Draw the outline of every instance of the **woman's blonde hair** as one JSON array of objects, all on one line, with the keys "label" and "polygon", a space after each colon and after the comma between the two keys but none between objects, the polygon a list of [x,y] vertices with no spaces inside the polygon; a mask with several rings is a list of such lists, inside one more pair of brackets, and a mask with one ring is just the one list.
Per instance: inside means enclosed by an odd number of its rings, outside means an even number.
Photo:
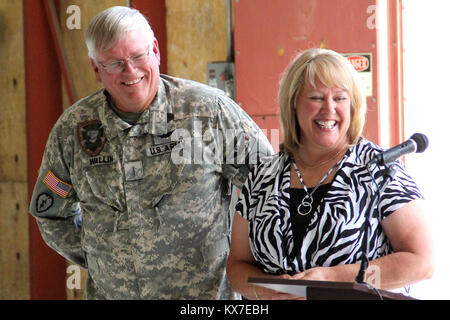
[{"label": "woman's blonde hair", "polygon": [[299,94],[307,81],[311,85],[315,88],[315,77],[328,87],[337,87],[346,90],[350,96],[351,108],[351,119],[350,126],[348,130],[348,141],[350,145],[355,145],[362,133],[365,121],[366,107],[363,98],[359,77],[354,67],[346,58],[331,50],[314,48],[302,52],[295,57],[285,71],[281,80],[278,94],[280,110],[280,115],[283,132],[283,141],[280,145],[280,150],[290,154],[294,154],[301,144],[300,129],[296,115],[296,106]]}]

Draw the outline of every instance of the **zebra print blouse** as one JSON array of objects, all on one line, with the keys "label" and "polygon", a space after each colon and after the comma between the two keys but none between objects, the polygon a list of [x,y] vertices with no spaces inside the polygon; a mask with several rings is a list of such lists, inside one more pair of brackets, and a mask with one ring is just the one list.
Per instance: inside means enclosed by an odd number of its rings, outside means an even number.
[{"label": "zebra print blouse", "polygon": [[[251,171],[243,188],[235,210],[249,221],[249,235],[251,249],[254,257],[266,272],[276,274],[288,273],[294,274],[316,266],[330,266],[360,262],[361,256],[364,230],[365,214],[377,189],[365,165],[381,148],[362,138],[358,143],[349,149],[340,165],[328,191],[322,200],[311,212],[312,217],[302,238],[294,239],[292,230],[290,206],[290,174],[291,158],[282,152],[272,156]],[[422,197],[417,185],[407,173],[402,163],[398,161],[394,163],[397,170],[393,180],[388,183],[378,202],[378,217],[370,217],[368,259],[372,260],[391,253],[392,248],[379,222],[408,202]],[[378,185],[384,179],[382,170],[385,166],[373,168],[373,175]],[[295,246],[300,249],[293,254],[294,242],[301,242]]]}]

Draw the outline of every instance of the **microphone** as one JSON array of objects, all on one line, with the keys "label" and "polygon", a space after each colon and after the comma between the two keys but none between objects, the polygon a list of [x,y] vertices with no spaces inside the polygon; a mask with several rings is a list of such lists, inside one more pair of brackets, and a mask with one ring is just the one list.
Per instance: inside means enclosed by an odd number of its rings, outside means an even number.
[{"label": "microphone", "polygon": [[428,145],[428,138],[423,134],[419,133],[415,133],[409,139],[402,143],[383,152],[376,154],[367,164],[367,166],[374,164],[383,165],[394,161],[398,158],[404,155],[415,152],[420,153],[424,152]]}]

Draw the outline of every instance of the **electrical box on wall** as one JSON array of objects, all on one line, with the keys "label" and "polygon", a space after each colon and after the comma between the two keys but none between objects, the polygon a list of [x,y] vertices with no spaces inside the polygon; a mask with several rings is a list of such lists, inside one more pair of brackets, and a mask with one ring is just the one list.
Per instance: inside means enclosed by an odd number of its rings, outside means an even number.
[{"label": "electrical box on wall", "polygon": [[227,96],[234,100],[235,100],[235,66],[233,62],[212,62],[207,64],[207,85],[223,90]]}]

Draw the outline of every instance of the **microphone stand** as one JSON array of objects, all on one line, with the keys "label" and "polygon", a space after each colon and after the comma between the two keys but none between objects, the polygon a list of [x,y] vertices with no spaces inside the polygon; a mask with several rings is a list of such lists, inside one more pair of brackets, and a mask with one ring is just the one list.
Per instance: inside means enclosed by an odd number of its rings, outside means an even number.
[{"label": "microphone stand", "polygon": [[[385,178],[380,185],[377,185],[378,193],[371,198],[371,202],[369,208],[366,212],[366,216],[364,228],[363,242],[362,247],[361,262],[359,271],[355,279],[357,283],[369,285],[364,281],[366,271],[369,263],[368,257],[368,253],[370,245],[370,240],[368,236],[369,232],[371,228],[370,223],[370,217],[378,217],[378,210],[376,210],[380,196],[382,192],[386,186],[388,182],[392,181],[397,171],[397,168],[394,168],[394,163],[390,163],[392,164],[387,164],[387,168],[382,171],[382,174]],[[366,167],[370,174],[372,178],[374,185],[376,182],[369,167],[371,165],[367,163]]]}]

